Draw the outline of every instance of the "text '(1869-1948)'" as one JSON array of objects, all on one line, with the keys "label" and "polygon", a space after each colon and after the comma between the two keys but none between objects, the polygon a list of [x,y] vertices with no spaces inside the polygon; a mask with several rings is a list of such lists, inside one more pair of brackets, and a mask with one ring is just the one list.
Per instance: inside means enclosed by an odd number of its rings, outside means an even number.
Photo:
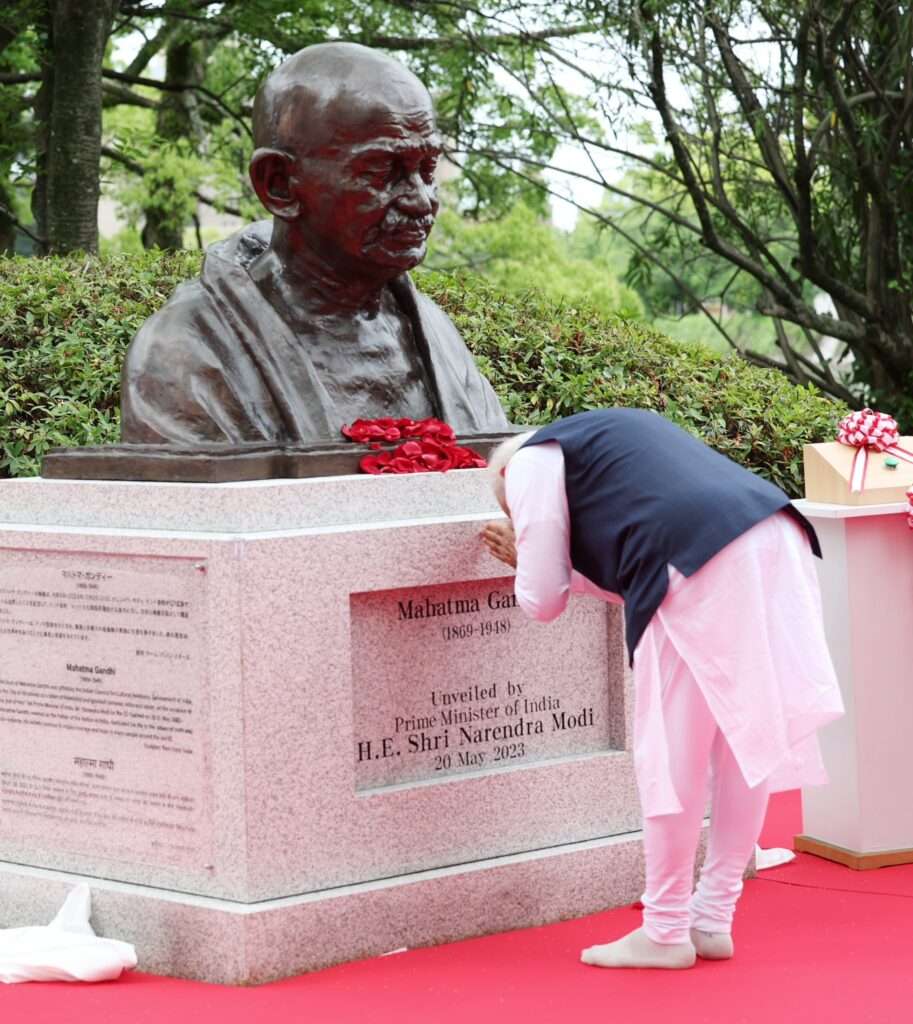
[{"label": "text '(1869-1948)'", "polygon": [[0,551],[0,842],[21,842],[121,861],[168,866],[200,865],[209,858],[211,839],[205,767],[207,700],[202,638],[205,627],[205,564],[187,558],[139,558],[89,553]]},{"label": "text '(1869-1948)'", "polygon": [[609,750],[606,630],[593,627],[592,617],[605,617],[607,611],[595,602],[575,602],[560,620],[545,627],[527,620],[517,604],[509,578],[351,595],[355,778],[359,789],[444,777],[463,772],[495,770],[561,756]]}]

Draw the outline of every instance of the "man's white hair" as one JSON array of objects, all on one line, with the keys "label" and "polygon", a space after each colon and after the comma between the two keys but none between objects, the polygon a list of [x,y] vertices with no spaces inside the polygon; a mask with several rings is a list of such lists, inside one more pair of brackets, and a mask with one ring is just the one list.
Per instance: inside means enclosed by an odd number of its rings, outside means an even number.
[{"label": "man's white hair", "polygon": [[503,473],[512,457],[536,431],[528,431],[515,435],[500,443],[488,456],[488,472],[491,485],[499,504],[506,510],[506,500],[505,481]]}]

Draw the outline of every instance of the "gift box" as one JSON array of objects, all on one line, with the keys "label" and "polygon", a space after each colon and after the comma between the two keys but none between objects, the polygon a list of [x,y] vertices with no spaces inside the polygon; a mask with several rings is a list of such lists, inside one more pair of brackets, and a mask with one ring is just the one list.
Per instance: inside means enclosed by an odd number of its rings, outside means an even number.
[{"label": "gift box", "polygon": [[[906,501],[906,491],[913,483],[913,464],[888,452],[869,449],[866,455],[865,473],[861,489],[853,492],[852,485],[854,467],[859,449],[846,444],[835,441],[804,446],[805,497],[812,501],[854,506],[864,506]],[[897,446],[913,452],[913,435],[897,438]]]}]

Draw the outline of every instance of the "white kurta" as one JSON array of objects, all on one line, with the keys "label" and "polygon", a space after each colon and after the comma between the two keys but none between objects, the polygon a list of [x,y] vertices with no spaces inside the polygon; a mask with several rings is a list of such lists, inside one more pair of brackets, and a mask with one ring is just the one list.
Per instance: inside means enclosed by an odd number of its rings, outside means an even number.
[{"label": "white kurta", "polygon": [[[680,812],[681,807],[669,769],[659,653],[665,638],[689,667],[749,786],[768,780],[772,791],[826,782],[816,735],[817,729],[843,714],[843,704],[824,636],[817,577],[807,535],[789,515],[778,512],[732,542],[688,579],[669,565],[669,590],[634,651],[635,713],[633,750],[644,813],[647,817]],[[564,458],[557,441],[520,449],[510,460],[505,477],[507,502],[516,534],[517,558],[516,594],[520,607],[533,618],[549,622],[563,611],[571,593],[586,593],[617,604],[622,598],[603,590],[571,568],[569,549],[570,527],[564,479]]]}]

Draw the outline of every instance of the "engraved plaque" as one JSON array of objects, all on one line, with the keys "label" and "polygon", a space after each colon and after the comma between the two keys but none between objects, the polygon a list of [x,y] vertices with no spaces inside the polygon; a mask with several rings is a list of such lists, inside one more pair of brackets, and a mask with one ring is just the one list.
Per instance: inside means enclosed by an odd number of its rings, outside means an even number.
[{"label": "engraved plaque", "polygon": [[201,867],[209,858],[212,838],[206,766],[207,700],[203,637],[205,628],[205,566],[199,560],[0,549],[0,833],[6,839],[135,863]]},{"label": "engraved plaque", "polygon": [[356,789],[363,789],[419,780],[435,780],[470,771],[497,770],[561,756],[609,750],[609,698],[606,606],[597,600],[572,600],[564,614],[552,624],[531,622],[515,603],[511,579],[499,579],[355,594],[350,596]]}]

